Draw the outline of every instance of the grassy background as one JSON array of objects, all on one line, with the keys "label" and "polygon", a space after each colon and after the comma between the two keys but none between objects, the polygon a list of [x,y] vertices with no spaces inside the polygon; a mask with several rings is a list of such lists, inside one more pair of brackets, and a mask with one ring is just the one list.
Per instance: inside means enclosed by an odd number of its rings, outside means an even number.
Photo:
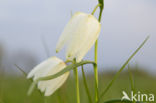
[{"label": "grassy background", "polygon": [[[70,76],[65,84],[51,96],[49,97],[43,97],[41,93],[36,89],[31,96],[27,96],[26,94],[31,82],[28,80],[23,76],[2,76],[2,74],[1,73],[0,84],[0,103],[74,103],[75,99],[76,99],[75,94],[75,90],[74,79],[71,74]],[[133,68],[134,69],[131,69],[133,76],[135,84],[135,87],[136,91],[140,91],[142,93],[154,93],[152,94],[156,95],[156,78],[151,76],[145,72],[143,71],[137,70]],[[128,71],[124,71],[116,81],[114,84],[107,93],[103,99],[104,100],[106,100],[116,98],[121,98],[122,96],[122,92],[123,90],[129,93],[130,93],[131,89],[130,78],[129,80],[129,75]],[[112,78],[114,76],[115,72],[109,71],[111,72],[104,72],[106,73],[100,72],[99,77],[99,92],[101,93]],[[88,100],[84,87],[82,79],[82,77],[80,77],[80,91],[81,103],[89,103]],[[87,74],[87,84],[88,82],[89,89],[92,95],[92,100],[94,97],[94,81],[93,74],[89,74],[88,76]]]}]

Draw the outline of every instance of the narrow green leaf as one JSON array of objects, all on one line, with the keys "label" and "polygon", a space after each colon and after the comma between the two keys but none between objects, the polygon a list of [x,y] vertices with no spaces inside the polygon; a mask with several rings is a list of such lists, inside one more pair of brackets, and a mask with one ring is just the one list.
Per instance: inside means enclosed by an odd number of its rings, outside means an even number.
[{"label": "narrow green leaf", "polygon": [[[34,89],[36,84],[37,83],[32,83],[31,87],[29,89],[27,94],[30,95]],[[20,67],[16,64],[15,65],[23,74],[25,78],[27,77],[27,73]],[[42,97],[42,94],[39,89],[38,91],[41,95]],[[30,82],[34,82],[32,81],[34,80],[30,79],[29,78]]]},{"label": "narrow green leaf", "polygon": [[[130,65],[128,65],[129,78],[130,80],[131,85],[131,89],[134,93],[135,95],[135,91],[134,82],[133,76],[130,70]],[[135,101],[132,102],[135,103]]]},{"label": "narrow green leaf", "polygon": [[131,89],[134,93],[135,92],[135,88],[134,81],[132,73],[130,69],[130,65],[128,65],[129,78],[130,80],[131,85]]},{"label": "narrow green leaf", "polygon": [[87,95],[88,97],[89,103],[92,103],[92,99],[90,94],[89,89],[88,87],[86,78],[83,66],[81,66],[82,68],[82,73],[83,81]]},{"label": "narrow green leaf", "polygon": [[28,96],[30,96],[34,90],[37,83],[38,82],[33,82],[30,87],[27,93]]},{"label": "narrow green leaf", "polygon": [[66,67],[61,71],[53,75],[48,76],[39,78],[31,84],[31,85],[28,91],[28,95],[30,95],[33,91],[35,87],[36,84],[40,81],[50,80],[58,77],[71,70],[73,70],[80,66],[87,64],[93,64],[95,67],[96,63],[92,61],[82,61],[78,63],[71,64]]},{"label": "narrow green leaf", "polygon": [[41,39],[42,43],[47,57],[50,57],[50,54],[47,43],[46,42],[45,38],[42,34]]},{"label": "narrow green leaf", "polygon": [[149,36],[147,36],[147,37],[142,43],[136,50],[128,59],[119,70],[111,81],[106,88],[102,93],[100,96],[98,103],[100,102],[100,101],[106,93],[110,88],[114,82],[118,77],[123,70],[134,56],[135,56],[138,51],[142,48],[149,38]]},{"label": "narrow green leaf", "polygon": [[26,78],[27,74],[22,68],[21,68],[16,64],[14,64],[17,68],[18,70],[22,72],[22,73]]},{"label": "narrow green leaf", "polygon": [[45,77],[40,77],[42,78],[37,79],[37,81],[43,81],[53,79],[58,77],[71,70],[75,69],[77,67],[82,66],[80,65],[91,64],[96,65],[95,62],[91,61],[82,61],[80,62],[75,64],[71,64],[66,67],[61,71],[56,74]]}]

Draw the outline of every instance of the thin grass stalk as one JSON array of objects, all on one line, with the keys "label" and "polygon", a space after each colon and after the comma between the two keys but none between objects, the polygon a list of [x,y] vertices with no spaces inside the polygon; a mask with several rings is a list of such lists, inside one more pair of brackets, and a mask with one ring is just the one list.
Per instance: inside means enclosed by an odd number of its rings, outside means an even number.
[{"label": "thin grass stalk", "polygon": [[[75,103],[80,103],[80,99],[79,86],[79,82],[78,71],[77,66],[74,70],[75,81],[76,87],[76,100],[77,102]],[[76,60],[74,60],[74,63],[76,63]]]},{"label": "thin grass stalk", "polygon": [[134,81],[132,73],[130,69],[130,65],[128,65],[129,78],[130,80],[131,85],[131,89],[134,93],[135,92],[135,88]]},{"label": "thin grass stalk", "polygon": [[[98,100],[98,69],[97,65],[93,67],[95,68],[94,69],[95,83],[95,102],[99,101]],[[95,49],[94,53],[95,51],[95,55],[94,59],[96,64],[97,64],[97,59],[98,55],[97,56],[98,43],[98,39],[95,44]]]},{"label": "thin grass stalk", "polygon": [[[130,69],[130,65],[128,65],[129,78],[130,80],[131,85],[131,89],[134,93],[135,95],[135,90],[134,81],[132,73]],[[132,102],[135,103],[135,101]]]},{"label": "thin grass stalk", "polygon": [[27,77],[27,73],[21,68],[16,64],[14,64],[19,71],[25,76],[23,77]]},{"label": "thin grass stalk", "polygon": [[84,82],[85,90],[86,92],[88,97],[89,103],[93,103],[92,100],[89,90],[87,83],[87,82],[84,70],[83,66],[81,66],[82,70],[83,84]]},{"label": "thin grass stalk", "polygon": [[149,38],[149,36],[147,36],[147,37],[142,43],[135,51],[127,60],[122,66],[119,70],[115,75],[104,91],[102,93],[100,96],[99,101],[97,103],[101,102],[100,101],[104,96],[113,84],[117,78],[118,78],[120,74],[123,70],[128,64],[132,58],[136,55],[141,48],[142,48]]}]

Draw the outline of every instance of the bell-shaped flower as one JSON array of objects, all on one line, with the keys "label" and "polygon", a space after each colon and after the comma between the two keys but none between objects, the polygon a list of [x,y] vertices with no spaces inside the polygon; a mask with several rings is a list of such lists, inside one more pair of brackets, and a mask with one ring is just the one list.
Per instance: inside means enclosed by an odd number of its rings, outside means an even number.
[{"label": "bell-shaped flower", "polygon": [[74,14],[65,27],[63,33],[62,31],[62,35],[60,37],[56,47],[56,52],[59,52],[65,45],[67,46],[66,55],[66,59],[69,60],[73,60],[75,57],[77,62],[80,62],[86,54],[91,48],[94,44],[98,37],[101,29],[101,24],[99,22],[93,15],[80,12],[78,12]]},{"label": "bell-shaped flower", "polygon": [[[51,57],[35,67],[36,68],[32,69],[30,73],[28,74],[27,78],[33,78],[34,81],[41,77],[43,77],[56,74],[57,73],[64,69],[66,66],[66,64],[60,59],[56,57]],[[43,81],[39,81],[37,85],[41,92],[44,92],[45,96],[49,96],[55,92],[58,88],[60,88],[67,79],[69,75],[69,72],[67,72],[62,75],[54,79],[50,80]]]}]

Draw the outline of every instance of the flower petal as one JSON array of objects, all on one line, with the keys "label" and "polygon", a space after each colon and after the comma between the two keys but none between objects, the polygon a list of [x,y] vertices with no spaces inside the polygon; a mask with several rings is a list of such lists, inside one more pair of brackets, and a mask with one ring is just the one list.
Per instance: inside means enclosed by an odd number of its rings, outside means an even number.
[{"label": "flower petal", "polygon": [[[64,84],[68,77],[69,76],[69,72],[66,73],[58,78],[50,82],[51,84],[50,83],[48,88],[47,86],[45,93],[45,96],[49,96],[54,93],[54,92]],[[54,85],[55,82],[55,87]]]},{"label": "flower petal", "polygon": [[46,69],[48,69],[56,65],[61,62],[63,61],[59,61],[61,60],[56,57],[52,57],[48,59],[43,62],[35,67],[35,68],[31,70],[32,71],[28,74],[27,78],[32,78],[34,75],[35,78],[43,76],[41,75],[45,73],[42,73],[46,71]]},{"label": "flower petal", "polygon": [[[60,86],[62,86],[64,82],[65,82],[69,75],[69,72],[66,73],[54,79],[45,81],[42,81],[38,83],[38,87],[41,91],[42,92],[46,91],[45,92],[45,96],[49,96],[55,92],[59,87],[60,89]],[[66,67],[66,64],[62,62],[63,63],[59,63],[59,64],[52,68],[48,71],[46,72],[48,73],[45,73],[46,76],[55,74],[62,70]]]},{"label": "flower petal", "polygon": [[88,30],[88,34],[89,34],[87,38],[84,39],[86,40],[82,43],[83,45],[79,48],[79,52],[78,50],[76,56],[76,61],[79,62],[80,62],[87,53],[89,51],[96,41],[98,39],[101,28],[101,25],[97,22],[95,20],[91,20],[95,18],[89,18],[88,23],[89,21],[88,25],[90,29]]},{"label": "flower petal", "polygon": [[[46,60],[37,66],[29,73],[27,78],[35,77],[32,79],[35,80],[41,77],[45,77],[51,75],[53,75],[59,72],[65,68],[66,66],[66,64],[60,59],[56,57],[52,57],[50,58],[47,60]],[[64,82],[65,82],[69,75],[69,72],[67,72],[62,75],[54,79],[50,80],[43,81],[39,81],[37,85],[41,92],[45,92],[45,96],[48,96],[55,92],[59,87],[60,89],[60,86],[62,86]]]},{"label": "flower petal", "polygon": [[72,37],[74,34],[73,34],[77,28],[78,22],[78,20],[79,22],[84,15],[85,17],[85,14],[80,12],[78,12],[74,14],[65,27],[58,41],[56,48],[56,52],[59,52],[62,48],[64,45],[68,44],[69,41],[71,41]]},{"label": "flower petal", "polygon": [[72,34],[72,38],[69,42],[67,49],[66,56],[67,59],[71,60],[75,58],[77,58],[77,61],[81,61],[81,60],[85,55],[88,51],[93,45],[97,39],[99,35],[101,27],[101,24],[99,22],[93,15],[81,13],[84,15],[79,15],[78,20],[77,18],[77,23],[75,27],[73,26],[71,29],[75,30],[70,34]]}]

